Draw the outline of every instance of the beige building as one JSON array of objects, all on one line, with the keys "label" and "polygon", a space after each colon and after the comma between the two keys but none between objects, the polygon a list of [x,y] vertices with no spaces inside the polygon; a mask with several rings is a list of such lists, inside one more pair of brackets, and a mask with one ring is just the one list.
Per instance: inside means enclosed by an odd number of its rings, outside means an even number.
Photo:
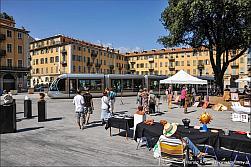
[{"label": "beige building", "polygon": [[127,71],[127,62],[125,56],[119,53],[119,51],[106,47],[101,46],[87,42],[75,39],[61,35],[54,36],[31,42],[30,47],[31,62],[32,66],[31,75],[31,86],[42,84],[50,84],[55,78],[61,74],[70,73],[82,73],[105,74],[125,74]]},{"label": "beige building", "polygon": [[[127,53],[125,54],[128,58],[131,73],[143,75],[147,74],[151,74],[172,76],[180,70],[184,70],[189,74],[195,76],[206,76],[213,77],[214,73],[210,63],[209,52],[207,49],[203,49],[197,50],[190,48],[173,48],[171,49],[166,49],[145,51],[139,52]],[[238,85],[234,80],[248,76],[248,51],[242,57],[231,63],[225,73],[224,80],[224,86],[229,85],[232,87],[238,87]],[[243,87],[245,83],[240,83],[239,87]],[[236,52],[232,52],[231,55],[237,54]]]},{"label": "beige building", "polygon": [[28,35],[29,31],[23,28],[15,28],[15,21],[12,16],[10,16],[5,13],[1,13],[0,18],[0,89],[9,91],[12,90],[18,90],[19,92],[27,90],[27,76],[30,70],[29,61],[29,42],[33,39]]}]

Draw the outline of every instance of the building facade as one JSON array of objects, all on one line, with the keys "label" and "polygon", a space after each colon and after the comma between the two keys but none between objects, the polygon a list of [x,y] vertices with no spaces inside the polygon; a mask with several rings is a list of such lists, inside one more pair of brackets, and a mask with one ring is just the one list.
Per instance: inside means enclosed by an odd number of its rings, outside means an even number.
[{"label": "building facade", "polygon": [[[192,48],[174,48],[170,49],[166,49],[145,51],[139,52],[127,53],[125,54],[128,58],[131,73],[133,74],[148,75],[146,74],[164,75],[171,76],[175,74],[180,70],[184,70],[189,74],[195,76],[205,76],[214,77],[214,73],[210,63],[209,52],[207,49],[196,50]],[[234,80],[248,76],[248,51],[243,56],[238,59],[230,64],[224,76],[224,86],[228,85],[231,87],[238,87],[238,83],[235,83]],[[245,83],[239,83],[239,87],[243,87]],[[234,51],[229,54],[233,55],[238,54]]]},{"label": "building facade", "polygon": [[23,28],[15,28],[15,21],[12,16],[10,16],[5,13],[1,13],[0,18],[0,89],[9,91],[12,90],[18,90],[18,92],[25,91],[27,90],[27,76],[30,70],[29,61],[29,42],[33,39],[29,35],[29,31]]},{"label": "building facade", "polygon": [[119,51],[112,49],[108,47],[103,47],[98,45],[68,37],[61,35],[56,35],[54,36],[35,41],[30,43],[30,50],[32,70],[31,71],[31,87],[42,84],[48,85],[58,76],[62,74],[69,73],[83,73],[102,74],[106,74],[110,73],[115,74],[124,74],[127,72],[128,66],[127,68],[128,63],[125,56],[119,53]]}]

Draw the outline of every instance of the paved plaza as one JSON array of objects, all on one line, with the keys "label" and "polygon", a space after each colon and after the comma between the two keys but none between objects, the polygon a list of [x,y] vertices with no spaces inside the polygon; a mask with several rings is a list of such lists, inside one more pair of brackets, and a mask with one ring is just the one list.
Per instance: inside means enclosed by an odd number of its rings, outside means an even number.
[{"label": "paved plaza", "polygon": [[[123,130],[119,133],[118,129],[112,129],[112,138],[109,134],[109,130],[105,130],[105,127],[100,124],[101,103],[100,98],[94,98],[94,104],[95,110],[91,116],[90,125],[84,130],[79,129],[75,121],[74,105],[72,103],[72,99],[50,99],[46,96],[47,106],[47,122],[37,122],[37,101],[40,95],[36,94],[28,95],[32,100],[32,105],[33,119],[24,119],[24,98],[26,94],[14,95],[17,105],[17,133],[1,134],[1,154],[0,165],[3,166],[154,166],[158,165],[158,160],[153,158],[153,152],[147,150],[144,146],[136,150],[137,143],[132,139],[132,132],[127,141]],[[167,111],[167,104],[164,102],[160,107],[161,115],[155,116],[147,116],[147,118],[152,118],[156,121],[164,119],[170,122],[174,122],[182,124],[182,118],[189,118],[191,121],[191,125],[199,125],[198,117],[205,110],[195,107],[188,108],[188,114],[184,114],[182,109],[174,104],[172,109]],[[250,131],[250,123],[231,122],[231,115],[232,111],[214,111],[211,109],[205,109],[213,117],[212,122],[207,126],[211,128],[226,128],[233,130]],[[115,108],[115,112],[124,113],[131,116],[136,110],[136,97],[123,97],[121,102],[121,98],[116,98]]]}]

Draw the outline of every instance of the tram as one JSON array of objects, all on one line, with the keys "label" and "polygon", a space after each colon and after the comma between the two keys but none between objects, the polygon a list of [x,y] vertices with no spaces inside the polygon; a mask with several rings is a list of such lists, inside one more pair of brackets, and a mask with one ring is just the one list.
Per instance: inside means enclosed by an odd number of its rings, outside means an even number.
[{"label": "tram", "polygon": [[51,98],[73,98],[76,94],[76,90],[84,90],[87,86],[94,97],[101,97],[103,92],[105,88],[113,88],[114,91],[117,92],[117,96],[131,96],[136,95],[139,90],[145,88],[145,87],[154,91],[154,93],[159,93],[159,81],[168,78],[165,76],[145,75],[139,75],[127,74],[123,75],[119,74],[106,74],[108,75],[100,74],[62,74],[54,80],[49,88],[48,95]]}]

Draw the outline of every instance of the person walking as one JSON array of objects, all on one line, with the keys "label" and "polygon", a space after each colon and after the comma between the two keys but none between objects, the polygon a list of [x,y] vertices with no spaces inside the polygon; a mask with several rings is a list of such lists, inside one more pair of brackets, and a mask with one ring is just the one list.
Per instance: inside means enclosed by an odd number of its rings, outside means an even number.
[{"label": "person walking", "polygon": [[113,116],[114,108],[116,94],[113,90],[112,86],[109,90],[108,97],[110,100],[111,104],[110,108],[111,106],[111,113]]},{"label": "person walking", "polygon": [[85,128],[85,124],[84,126],[85,121],[84,106],[84,99],[82,95],[81,97],[81,91],[79,90],[77,90],[77,95],[74,97],[73,102],[74,106],[75,104],[75,110],[77,119],[77,123],[80,129],[82,128],[83,129]]},{"label": "person walking", "polygon": [[145,89],[144,87],[142,94],[141,92],[142,101],[142,105],[145,112],[145,113],[149,114],[149,94],[146,87]]},{"label": "person walking", "polygon": [[192,97],[193,95],[192,102],[193,103],[194,103],[196,99],[196,91],[194,87],[192,87],[191,91]]},{"label": "person walking", "polygon": [[184,113],[188,112],[187,111],[187,107],[186,102],[187,91],[185,86],[184,85],[181,91],[181,105],[184,109]]},{"label": "person walking", "polygon": [[172,88],[170,85],[169,88],[167,90],[168,94],[167,98],[168,104],[168,108],[170,109],[172,104],[172,100],[173,94]]},{"label": "person walking", "polygon": [[84,108],[86,120],[85,125],[88,125],[90,116],[91,113],[92,115],[94,108],[93,104],[92,95],[90,93],[89,88],[84,89],[87,91],[83,94],[84,102]]},{"label": "person walking", "polygon": [[138,106],[142,106],[142,96],[141,95],[143,91],[141,88],[137,94],[137,99],[136,104],[138,104]]},{"label": "person walking", "polygon": [[149,114],[154,114],[155,112],[156,101],[156,97],[153,93],[153,90],[150,90],[149,93]]},{"label": "person walking", "polygon": [[102,125],[105,124],[109,117],[110,118],[111,116],[110,110],[111,103],[108,97],[107,91],[105,91],[104,90],[103,95],[101,99],[101,117]]}]

